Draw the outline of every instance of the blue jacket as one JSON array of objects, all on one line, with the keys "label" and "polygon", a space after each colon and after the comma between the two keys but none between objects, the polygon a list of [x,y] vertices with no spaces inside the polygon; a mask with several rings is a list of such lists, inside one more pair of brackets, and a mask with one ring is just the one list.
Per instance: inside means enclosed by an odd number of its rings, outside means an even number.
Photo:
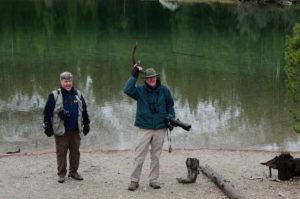
[{"label": "blue jacket", "polygon": [[[135,77],[131,76],[128,80],[123,90],[125,93],[137,101],[137,108],[136,113],[135,126],[146,129],[158,129],[167,128],[166,123],[165,125],[164,119],[167,114],[171,114],[175,119],[174,104],[173,99],[168,88],[160,83],[159,77],[157,80],[157,86],[152,90],[146,83],[146,82],[142,85],[135,85],[137,80]],[[150,103],[157,104],[157,109],[158,109],[157,113],[152,113],[150,109]]]},{"label": "blue jacket", "polygon": [[[78,130],[78,103],[76,103],[76,98],[75,96],[77,93],[76,89],[72,88],[70,92],[62,88],[61,88],[63,99],[63,106],[65,110],[70,112],[70,117],[64,121],[64,124],[65,130]],[[48,122],[51,123],[51,119],[53,115],[53,112],[55,107],[56,101],[55,101],[53,93],[51,93],[48,97],[48,98],[44,111],[44,122]],[[83,124],[86,125],[90,123],[90,121],[89,120],[85,101],[82,95],[81,96],[80,100],[82,101],[83,112],[82,110]]]}]

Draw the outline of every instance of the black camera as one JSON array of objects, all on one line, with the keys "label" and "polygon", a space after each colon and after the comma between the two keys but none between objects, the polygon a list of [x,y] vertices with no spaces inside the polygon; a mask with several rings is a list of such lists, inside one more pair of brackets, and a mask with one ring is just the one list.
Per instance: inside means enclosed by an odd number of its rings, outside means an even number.
[{"label": "black camera", "polygon": [[71,115],[69,111],[65,110],[64,108],[60,108],[58,112],[58,116],[61,120],[65,121],[66,119],[70,118]]},{"label": "black camera", "polygon": [[158,113],[158,108],[157,103],[149,103],[151,113]]},{"label": "black camera", "polygon": [[167,127],[171,132],[173,129],[173,128],[178,126],[182,128],[187,131],[189,131],[191,127],[191,124],[188,124],[183,122],[178,119],[175,119],[172,117],[173,116],[168,114],[165,118],[164,120],[167,125]]}]

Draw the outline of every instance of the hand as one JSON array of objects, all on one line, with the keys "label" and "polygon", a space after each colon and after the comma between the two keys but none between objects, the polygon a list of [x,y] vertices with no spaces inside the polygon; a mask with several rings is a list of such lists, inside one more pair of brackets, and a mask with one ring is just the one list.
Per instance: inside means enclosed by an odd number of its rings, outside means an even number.
[{"label": "hand", "polygon": [[137,61],[139,62],[135,64],[134,67],[137,67],[140,73],[143,69],[140,65],[140,61]]},{"label": "hand", "polygon": [[89,125],[84,125],[83,129],[83,133],[85,137],[89,132],[90,128]]},{"label": "hand", "polygon": [[133,77],[138,78],[139,72],[142,71],[142,67],[141,67],[137,64],[135,64],[132,70],[132,72],[131,72]]},{"label": "hand", "polygon": [[49,137],[50,137],[54,134],[53,129],[51,123],[45,122],[44,125],[44,133]]},{"label": "hand", "polygon": [[137,79],[139,74],[139,70],[138,67],[134,67],[131,72],[132,76],[136,78]]}]

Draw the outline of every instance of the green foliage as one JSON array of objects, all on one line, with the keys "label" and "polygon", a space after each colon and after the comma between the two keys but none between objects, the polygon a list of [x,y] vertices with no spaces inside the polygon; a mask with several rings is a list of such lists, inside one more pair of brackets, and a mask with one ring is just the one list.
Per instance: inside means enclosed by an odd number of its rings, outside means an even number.
[{"label": "green foliage", "polygon": [[[286,85],[288,90],[287,94],[290,99],[292,99],[293,103],[297,105],[298,103],[299,105],[300,89],[300,24],[297,23],[294,27],[293,30],[293,35],[291,36],[287,36],[286,42],[287,46],[285,50],[285,59],[287,63],[285,67],[285,71],[287,75]],[[296,108],[289,110],[292,114],[295,121],[299,123],[300,121],[300,112],[296,110],[298,109]],[[300,124],[298,124],[294,126],[294,130],[298,133],[300,133]]]}]

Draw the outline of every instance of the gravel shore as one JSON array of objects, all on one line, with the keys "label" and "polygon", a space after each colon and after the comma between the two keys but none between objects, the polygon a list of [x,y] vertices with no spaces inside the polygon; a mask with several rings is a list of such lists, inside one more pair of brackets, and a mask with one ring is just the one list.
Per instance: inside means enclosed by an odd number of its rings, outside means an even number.
[{"label": "gravel shore", "polygon": [[[187,157],[199,158],[200,165],[208,165],[214,170],[228,180],[235,186],[236,190],[246,197],[255,199],[262,198],[283,198],[296,199],[300,198],[300,180],[296,178],[289,181],[276,181],[277,177],[277,170],[272,171],[274,179],[268,178],[269,172],[268,167],[260,165],[260,162],[264,162],[279,154],[279,152],[257,151],[221,150],[209,149],[200,149],[198,150],[174,150],[171,154],[164,150],[161,157],[160,181],[163,188],[155,190],[148,186],[148,176],[150,164],[148,153],[143,169],[139,189],[133,192],[128,191],[129,178],[132,167],[133,159],[133,151],[82,151],[79,173],[84,177],[83,181],[79,182],[69,178],[63,184],[57,183],[56,168],[56,157],[54,152],[50,152],[34,154],[22,154],[0,155],[0,198],[6,199],[31,198],[29,199],[54,198],[87,198],[91,199],[102,198],[144,198],[148,199],[159,198],[187,198],[220,199],[227,197],[215,184],[202,173],[199,174],[196,183],[190,184],[178,184],[175,177],[186,176],[187,170],[185,165],[185,161]],[[299,152],[291,154],[295,157],[299,156]]]}]

